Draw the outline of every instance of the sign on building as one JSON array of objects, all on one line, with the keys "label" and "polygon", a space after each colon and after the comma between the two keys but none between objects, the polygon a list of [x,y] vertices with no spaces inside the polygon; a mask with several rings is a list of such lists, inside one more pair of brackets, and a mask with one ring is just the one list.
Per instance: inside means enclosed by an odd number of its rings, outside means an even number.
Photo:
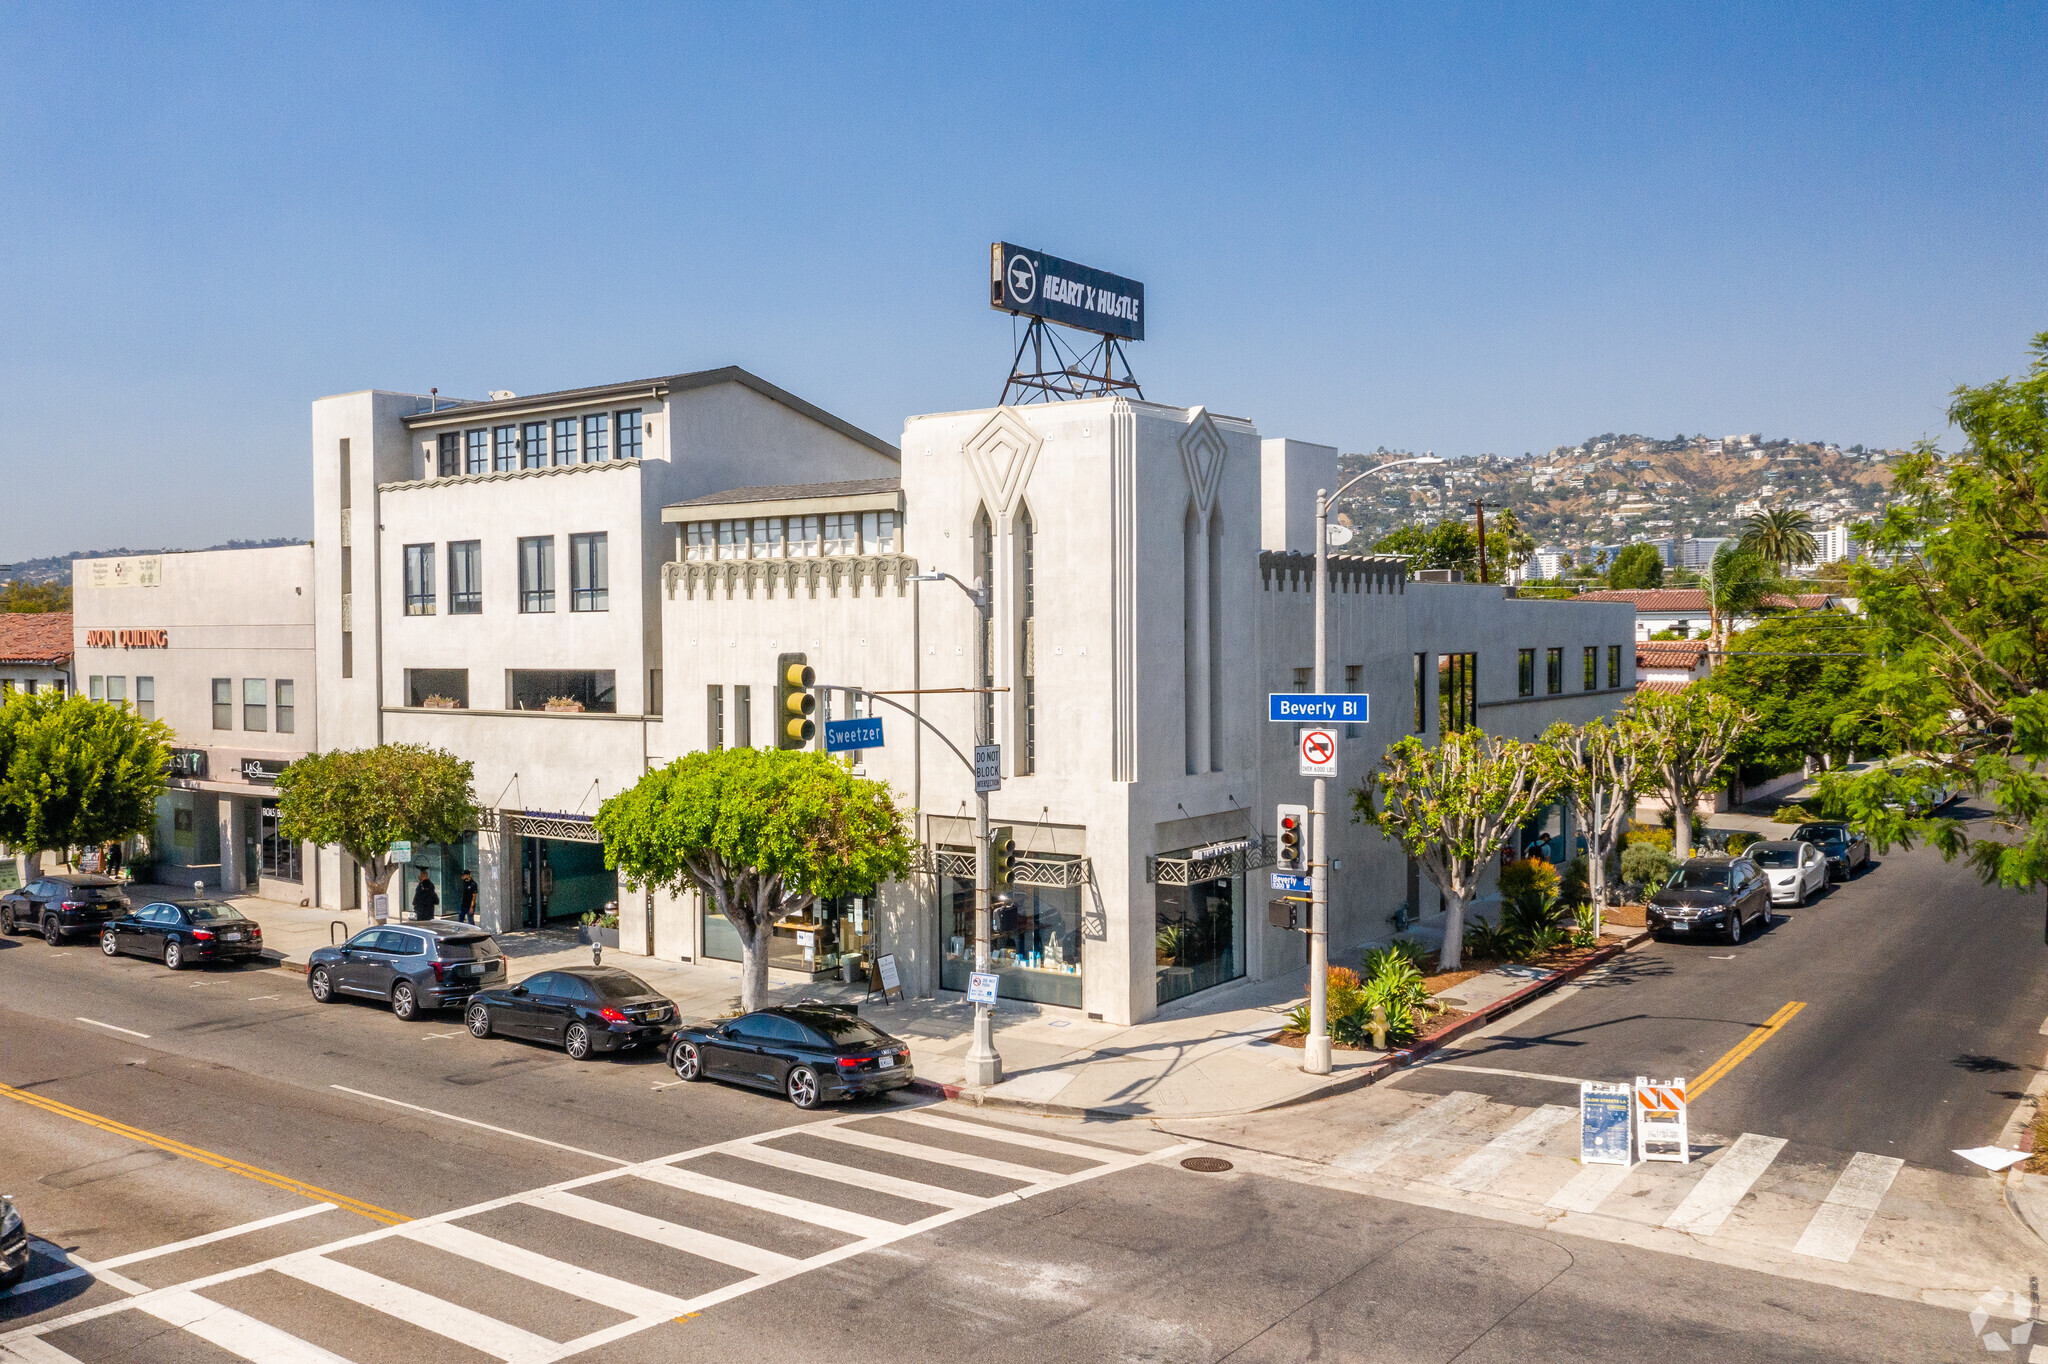
[{"label": "sign on building", "polygon": [[991,307],[1125,340],[1144,339],[1144,286],[1140,282],[1000,241],[991,247]]},{"label": "sign on building", "polygon": [[1581,1164],[1609,1163],[1632,1165],[1632,1089],[1625,1083],[1588,1082],[1581,1082]]},{"label": "sign on building", "polygon": [[1337,730],[1320,727],[1306,727],[1299,732],[1297,743],[1300,762],[1299,771],[1302,776],[1333,777],[1337,775]]},{"label": "sign on building", "polygon": [[1269,722],[1334,724],[1345,723],[1367,723],[1369,719],[1369,697],[1365,694],[1329,694],[1269,693]]},{"label": "sign on building", "polygon": [[1635,1084],[1637,1145],[1643,1160],[1689,1163],[1686,1082],[1683,1077],[1665,1081],[1637,1077]]}]

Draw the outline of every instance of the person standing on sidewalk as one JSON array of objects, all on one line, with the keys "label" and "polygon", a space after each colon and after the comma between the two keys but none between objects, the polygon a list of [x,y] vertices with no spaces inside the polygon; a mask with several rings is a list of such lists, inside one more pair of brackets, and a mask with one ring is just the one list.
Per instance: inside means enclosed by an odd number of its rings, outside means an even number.
[{"label": "person standing on sidewalk", "polygon": [[421,867],[412,902],[415,919],[426,920],[434,917],[438,904],[439,898],[426,869]]},{"label": "person standing on sidewalk", "polygon": [[477,923],[478,888],[470,871],[465,868],[460,876],[458,918],[463,923],[473,924]]}]

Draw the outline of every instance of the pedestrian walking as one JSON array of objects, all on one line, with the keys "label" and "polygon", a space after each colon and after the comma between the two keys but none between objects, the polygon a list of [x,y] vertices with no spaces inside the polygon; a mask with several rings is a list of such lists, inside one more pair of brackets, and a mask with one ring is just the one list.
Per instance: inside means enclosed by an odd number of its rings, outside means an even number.
[{"label": "pedestrian walking", "polygon": [[416,919],[424,920],[434,918],[439,899],[438,894],[431,881],[427,871],[423,866],[420,870],[413,897],[413,911]]},{"label": "pedestrian walking", "polygon": [[477,923],[478,888],[470,871],[465,868],[460,876],[458,916],[461,922],[472,924]]}]

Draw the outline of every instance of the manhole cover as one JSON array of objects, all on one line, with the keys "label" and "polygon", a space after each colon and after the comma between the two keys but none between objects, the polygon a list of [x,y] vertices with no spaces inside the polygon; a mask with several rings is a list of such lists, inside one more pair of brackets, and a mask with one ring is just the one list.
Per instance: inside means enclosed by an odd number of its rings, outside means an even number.
[{"label": "manhole cover", "polygon": [[1183,1168],[1194,1172],[1205,1173],[1218,1173],[1230,1170],[1234,1167],[1230,1161],[1214,1157],[1198,1156],[1187,1158],[1180,1162]]}]

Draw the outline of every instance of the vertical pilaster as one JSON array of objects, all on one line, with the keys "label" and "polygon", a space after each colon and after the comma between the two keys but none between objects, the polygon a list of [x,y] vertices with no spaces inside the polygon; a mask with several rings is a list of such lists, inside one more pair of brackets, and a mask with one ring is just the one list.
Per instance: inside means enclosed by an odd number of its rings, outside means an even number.
[{"label": "vertical pilaster", "polygon": [[493,812],[487,812],[485,827],[480,827],[477,837],[478,924],[487,933],[506,932],[512,927],[512,908],[508,900],[508,887],[516,885],[516,869],[506,864],[513,847],[513,840],[503,833]]},{"label": "vertical pilaster", "polygon": [[217,799],[220,858],[220,888],[223,894],[239,894],[248,890],[246,838],[247,824],[243,800],[231,795],[222,795]]}]

